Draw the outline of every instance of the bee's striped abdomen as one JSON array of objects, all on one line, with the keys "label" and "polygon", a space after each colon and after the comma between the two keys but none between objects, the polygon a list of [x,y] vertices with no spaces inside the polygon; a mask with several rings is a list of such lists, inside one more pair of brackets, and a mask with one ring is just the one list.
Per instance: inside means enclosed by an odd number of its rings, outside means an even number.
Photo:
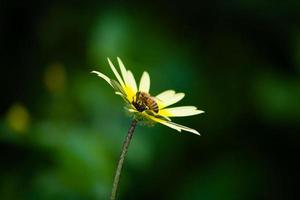
[{"label": "bee's striped abdomen", "polygon": [[156,113],[158,113],[159,110],[158,105],[155,100],[152,99],[152,100],[149,106],[151,110],[152,110]]}]

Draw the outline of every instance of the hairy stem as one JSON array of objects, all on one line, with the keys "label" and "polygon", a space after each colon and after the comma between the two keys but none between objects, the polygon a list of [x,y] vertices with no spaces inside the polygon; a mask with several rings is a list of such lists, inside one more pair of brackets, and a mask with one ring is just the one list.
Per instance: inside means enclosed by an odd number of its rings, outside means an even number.
[{"label": "hairy stem", "polygon": [[131,140],[136,126],[138,121],[135,119],[134,118],[129,129],[127,135],[123,144],[122,150],[121,153],[118,164],[115,174],[113,185],[111,193],[110,200],[115,200],[116,198],[117,191],[120,177],[124,160],[129,146]]}]

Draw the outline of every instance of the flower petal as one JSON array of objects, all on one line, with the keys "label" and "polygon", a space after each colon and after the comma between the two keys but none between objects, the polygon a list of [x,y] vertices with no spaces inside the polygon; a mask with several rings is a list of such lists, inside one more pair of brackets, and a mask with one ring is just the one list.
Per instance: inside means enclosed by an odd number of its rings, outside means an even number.
[{"label": "flower petal", "polygon": [[97,71],[93,71],[90,73],[95,73],[96,74],[103,79],[113,87],[111,83],[110,78],[109,78],[105,75]]},{"label": "flower petal", "polygon": [[141,78],[139,86],[139,91],[140,91],[144,92],[149,93],[150,87],[150,77],[148,73],[149,72],[144,71]]},{"label": "flower petal", "polygon": [[200,114],[205,112],[201,110],[197,110],[197,108],[193,106],[182,106],[180,107],[176,107],[163,109],[159,111],[159,114],[164,116],[173,117],[179,117],[190,116]]},{"label": "flower petal", "polygon": [[137,87],[135,79],[131,71],[129,70],[127,71],[128,85],[127,86],[131,87],[134,93],[138,92],[137,91]]},{"label": "flower petal", "polygon": [[115,92],[116,95],[120,95],[121,97],[125,97],[124,96],[121,92],[116,91],[118,92]]},{"label": "flower petal", "polygon": [[185,126],[178,124],[175,123],[170,121],[166,121],[161,119],[150,116],[148,116],[150,119],[154,121],[162,124],[178,131],[181,132],[181,130],[187,131],[195,134],[200,135],[200,133],[195,130]]},{"label": "flower petal", "polygon": [[175,91],[173,90],[167,90],[157,95],[156,98],[157,98],[164,102],[166,101],[175,94]]},{"label": "flower petal", "polygon": [[137,110],[130,108],[126,109],[130,112],[137,113],[135,112],[139,112]]},{"label": "flower petal", "polygon": [[166,123],[167,121],[157,118],[150,116],[148,116],[148,118],[156,122],[160,123],[176,130],[180,132],[181,132],[181,129],[176,126],[172,125],[170,125]]},{"label": "flower petal", "polygon": [[183,93],[177,93],[175,94],[170,98],[166,101],[163,102],[165,108],[166,107],[172,105],[178,102],[184,98],[185,94]]},{"label": "flower petal", "polygon": [[158,112],[158,114],[151,110],[145,110],[143,113],[147,116],[151,116],[156,118],[168,121],[172,121],[171,120],[169,117],[162,115],[161,116]]},{"label": "flower petal", "polygon": [[120,84],[120,83],[114,80],[109,78],[105,75],[97,71],[93,71],[90,73],[94,73],[96,74],[103,79],[109,83],[111,87],[115,90],[115,94],[119,95],[128,103],[130,103],[130,100],[126,97],[128,96],[124,89]]},{"label": "flower petal", "polygon": [[170,121],[166,121],[167,124],[178,127],[179,128],[182,130],[193,133],[200,136],[200,133],[194,129],[188,127],[178,124],[175,123]]},{"label": "flower petal", "polygon": [[126,69],[122,61],[118,56],[117,58],[121,72],[123,79],[126,85],[129,85],[128,78],[128,74]]},{"label": "flower petal", "polygon": [[159,108],[161,109],[168,106],[176,103],[183,99],[185,95],[184,93],[175,93],[175,91],[173,90],[169,90],[165,91],[156,96],[156,98],[160,101],[159,104]]},{"label": "flower petal", "polygon": [[110,81],[112,86],[115,90],[116,91],[122,93],[123,96],[126,97],[127,97],[127,94],[122,86],[116,81],[112,79]]},{"label": "flower petal", "polygon": [[120,76],[118,72],[112,63],[109,58],[107,58],[110,66],[117,79],[123,88],[125,86],[124,82]]}]

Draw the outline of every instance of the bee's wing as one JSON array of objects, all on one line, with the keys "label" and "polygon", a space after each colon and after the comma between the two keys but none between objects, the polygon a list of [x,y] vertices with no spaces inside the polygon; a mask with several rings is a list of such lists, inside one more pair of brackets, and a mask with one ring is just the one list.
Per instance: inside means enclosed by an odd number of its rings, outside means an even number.
[{"label": "bee's wing", "polygon": [[152,96],[151,95],[152,98],[158,101],[161,101],[162,103],[162,100],[156,97]]},{"label": "bee's wing", "polygon": [[158,105],[158,106],[160,110],[163,105],[164,105],[164,101],[163,101],[160,99],[156,97],[153,97],[152,95],[152,97],[156,102]]}]

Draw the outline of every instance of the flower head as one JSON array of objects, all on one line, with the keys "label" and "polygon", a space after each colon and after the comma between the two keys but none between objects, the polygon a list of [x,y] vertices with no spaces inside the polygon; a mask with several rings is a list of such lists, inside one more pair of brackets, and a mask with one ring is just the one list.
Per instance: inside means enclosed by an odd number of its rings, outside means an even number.
[{"label": "flower head", "polygon": [[128,111],[135,114],[139,118],[143,118],[149,120],[153,122],[157,122],[181,132],[181,130],[191,132],[195,134],[200,135],[197,131],[188,127],[181,125],[175,123],[171,121],[170,117],[182,117],[195,115],[200,114],[205,112],[197,109],[195,106],[185,106],[175,107],[169,108],[168,106],[172,105],[178,102],[184,98],[185,94],[183,93],[177,93],[173,90],[167,90],[161,93],[154,97],[150,95],[149,91],[150,89],[150,77],[148,72],[144,71],[140,80],[139,86],[138,87],[133,74],[130,70],[126,69],[123,63],[120,58],[117,58],[119,66],[121,72],[121,76],[108,57],[108,61],[111,68],[116,77],[117,81],[108,77],[102,73],[95,71],[91,72],[96,74],[103,79],[115,90],[115,94],[120,95],[124,99],[128,106],[127,107]]}]

